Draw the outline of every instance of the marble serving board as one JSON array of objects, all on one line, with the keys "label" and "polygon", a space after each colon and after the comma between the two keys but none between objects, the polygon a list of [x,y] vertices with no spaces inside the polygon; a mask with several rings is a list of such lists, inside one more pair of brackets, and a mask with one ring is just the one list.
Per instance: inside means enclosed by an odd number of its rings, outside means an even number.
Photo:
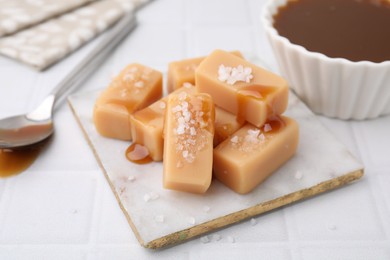
[{"label": "marble serving board", "polygon": [[162,187],[162,162],[155,162],[144,165],[139,165],[129,162],[125,157],[125,151],[130,144],[129,142],[110,139],[100,136],[95,129],[92,119],[93,106],[99,91],[93,92],[76,94],[69,97],[69,103],[79,124],[83,131],[122,210],[141,245],[145,247],[154,249],[176,244],[243,220],[297,201],[340,187],[358,179],[363,176],[363,166],[319,121],[316,117],[294,94],[290,93],[289,105],[286,115],[296,119],[300,126],[300,142],[296,155],[279,169],[270,177],[249,194],[241,195],[234,192],[215,179],[206,194],[199,195],[167,190]]}]

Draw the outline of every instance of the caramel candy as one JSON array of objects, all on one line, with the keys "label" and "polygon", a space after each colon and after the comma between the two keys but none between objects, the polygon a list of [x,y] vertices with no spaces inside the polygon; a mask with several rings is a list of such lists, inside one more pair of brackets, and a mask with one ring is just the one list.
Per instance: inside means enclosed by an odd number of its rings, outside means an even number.
[{"label": "caramel candy", "polygon": [[165,118],[164,131],[163,187],[170,189],[195,193],[203,193],[207,190],[211,183],[212,173],[213,149],[214,121],[215,114],[213,101],[209,95],[204,93],[196,94],[188,94],[183,92],[169,96]]},{"label": "caramel candy", "polygon": [[[161,161],[163,158],[163,134],[164,118],[168,96],[166,96],[147,107],[134,113],[135,114],[130,115],[131,129],[131,134],[134,142],[145,146],[149,150],[149,154],[151,158],[155,161]],[[182,92],[186,92],[188,94],[193,94],[196,92],[196,88],[192,84],[186,83],[183,87],[178,89],[169,95],[178,94]]]},{"label": "caramel candy", "polygon": [[[206,57],[197,57],[199,58],[194,58],[171,62],[168,66],[168,79],[167,83],[168,87],[168,94],[180,87],[186,82],[195,85],[195,71],[198,66]],[[238,57],[243,58],[242,54],[238,51],[231,51],[232,54]]]},{"label": "caramel candy", "polygon": [[213,168],[215,177],[230,188],[238,193],[243,194],[250,192],[258,185],[262,182],[291,157],[293,156],[297,148],[299,136],[299,130],[298,125],[295,120],[283,116],[275,117],[268,121],[264,126],[259,129],[250,124],[245,125],[228,139],[223,142],[214,149],[214,161]]},{"label": "caramel candy", "polygon": [[227,139],[229,137],[241,127],[245,122],[243,121],[239,121],[235,115],[228,112],[219,107],[215,107],[215,122],[214,127],[215,125],[214,142],[214,147],[215,147],[223,141]]},{"label": "caramel candy", "polygon": [[97,100],[94,107],[93,118],[96,129],[102,136],[124,140],[131,140],[130,119],[130,114],[151,104],[162,96],[162,73],[142,65],[138,64],[131,64],[126,67],[118,76],[113,79],[108,88],[104,90]]},{"label": "caramel candy", "polygon": [[216,105],[232,113],[237,115],[239,119],[243,119],[258,127],[262,126],[268,118],[273,115],[280,115],[286,110],[288,99],[288,86],[286,81],[282,78],[272,73],[254,65],[225,51],[220,50],[216,50],[209,55],[198,67],[196,71],[196,84],[198,91],[210,94],[214,100]]}]

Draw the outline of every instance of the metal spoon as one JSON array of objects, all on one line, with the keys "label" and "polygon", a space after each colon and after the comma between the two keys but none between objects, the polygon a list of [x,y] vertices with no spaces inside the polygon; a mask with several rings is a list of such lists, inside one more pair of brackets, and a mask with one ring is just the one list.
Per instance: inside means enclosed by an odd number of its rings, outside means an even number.
[{"label": "metal spoon", "polygon": [[74,87],[79,86],[81,82],[87,78],[103,61],[112,50],[136,25],[135,17],[133,13],[129,13],[118,22],[114,26],[108,33],[102,42],[91,51],[88,56],[83,59],[50,93],[36,109],[29,113],[23,115],[19,115],[6,118],[0,120],[0,148],[17,148],[34,144],[39,142],[51,136],[54,130],[52,117],[54,105],[58,98],[66,93]]}]

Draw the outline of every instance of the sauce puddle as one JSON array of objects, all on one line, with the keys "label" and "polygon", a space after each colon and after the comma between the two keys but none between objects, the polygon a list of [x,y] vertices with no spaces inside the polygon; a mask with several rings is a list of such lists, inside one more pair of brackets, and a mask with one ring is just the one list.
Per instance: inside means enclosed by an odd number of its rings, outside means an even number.
[{"label": "sauce puddle", "polygon": [[0,149],[0,178],[4,178],[16,175],[22,172],[31,166],[45,146],[48,140],[43,141],[36,144],[21,148],[15,149],[10,149],[6,148],[4,149]]},{"label": "sauce puddle", "polygon": [[136,143],[132,143],[127,149],[125,153],[127,160],[129,160],[131,162],[138,164],[145,164],[149,163],[153,161],[151,157],[150,156],[148,149],[144,146]]}]

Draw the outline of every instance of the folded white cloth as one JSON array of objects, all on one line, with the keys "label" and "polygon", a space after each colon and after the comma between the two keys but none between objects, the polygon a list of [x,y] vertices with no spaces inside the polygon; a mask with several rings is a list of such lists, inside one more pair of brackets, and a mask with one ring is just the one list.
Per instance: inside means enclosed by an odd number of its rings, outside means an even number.
[{"label": "folded white cloth", "polygon": [[[101,0],[99,1],[94,1],[89,4],[33,26],[13,34],[0,38],[0,54],[7,56],[32,66],[39,70],[43,70],[58,61],[84,44],[108,28],[117,21],[127,12],[133,11],[136,8],[149,0]],[[26,2],[35,2],[44,1],[53,2],[53,0],[26,0]],[[4,0],[0,2],[0,10]],[[85,0],[77,0],[80,1],[89,2]],[[73,0],[71,2],[77,2]]]}]

